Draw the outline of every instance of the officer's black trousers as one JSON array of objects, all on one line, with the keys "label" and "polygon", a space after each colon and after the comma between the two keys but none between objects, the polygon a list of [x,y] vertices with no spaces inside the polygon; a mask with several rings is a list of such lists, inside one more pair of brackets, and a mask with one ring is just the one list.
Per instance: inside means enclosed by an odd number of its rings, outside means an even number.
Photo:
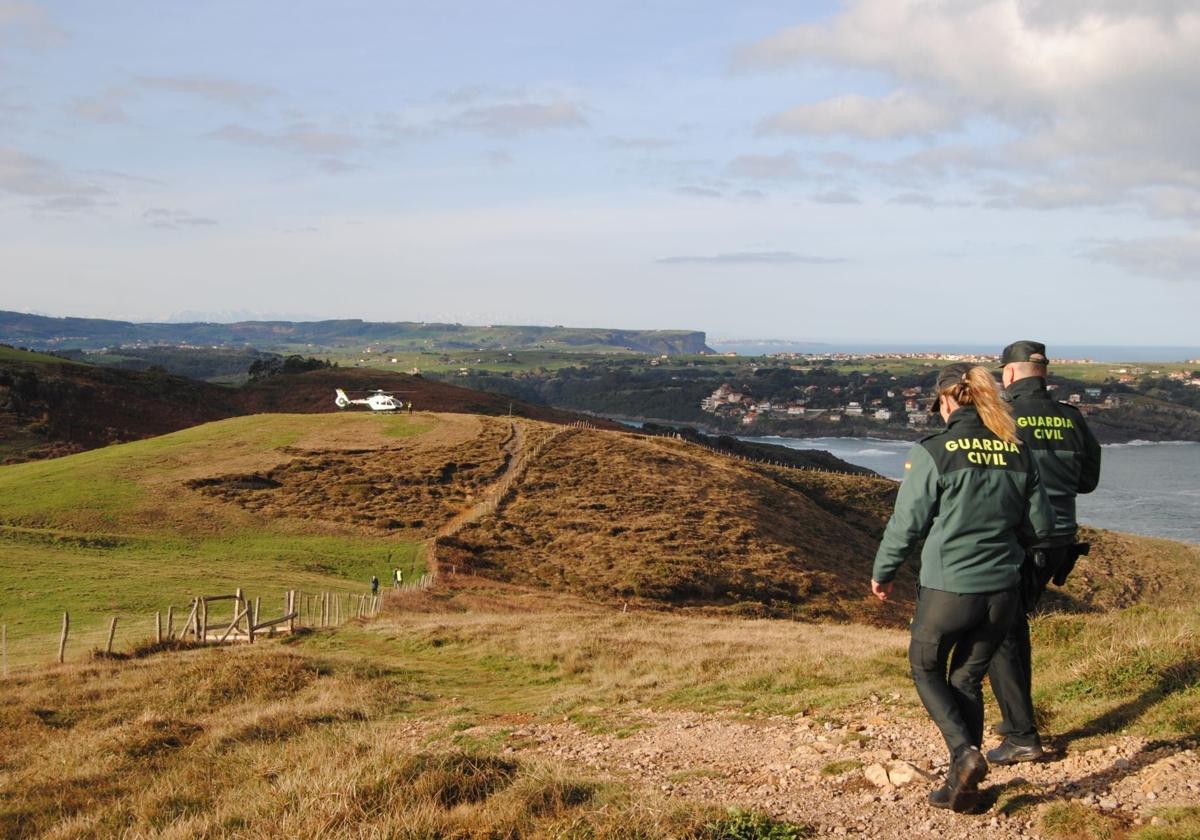
[{"label": "officer's black trousers", "polygon": [[943,736],[953,758],[965,749],[982,743],[984,712],[981,683],[993,656],[1012,624],[1014,613],[1019,612],[1019,598],[1016,589],[990,593],[959,594],[921,587],[919,591],[916,615],[912,624],[909,657],[917,693]]},{"label": "officer's black trousers", "polygon": [[997,730],[1013,743],[1022,746],[1033,746],[1040,742],[1031,695],[1032,677],[1030,632],[1027,614],[1033,611],[1058,567],[1068,560],[1071,545],[1040,549],[1045,559],[1045,566],[1041,568],[1027,568],[1024,573],[1032,575],[1032,585],[1025,590],[1023,609],[1017,609],[1013,622],[993,659],[988,672],[989,680],[1001,711],[1002,721]]}]

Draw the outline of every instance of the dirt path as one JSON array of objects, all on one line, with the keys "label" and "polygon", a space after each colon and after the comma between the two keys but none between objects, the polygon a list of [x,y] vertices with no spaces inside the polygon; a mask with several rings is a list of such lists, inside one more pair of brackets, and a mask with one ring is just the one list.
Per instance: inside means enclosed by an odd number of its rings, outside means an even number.
[{"label": "dirt path", "polygon": [[[1156,744],[1141,738],[1115,736],[1104,747],[1068,754],[1046,762],[994,768],[984,785],[983,813],[962,816],[929,808],[924,799],[945,766],[944,747],[931,723],[899,713],[891,702],[881,700],[836,722],[801,716],[757,717],[643,710],[633,716],[633,734],[591,734],[570,723],[528,724],[507,733],[507,752],[519,755],[530,753],[682,798],[753,808],[816,828],[821,836],[972,838],[1038,837],[1036,810],[1041,803],[1077,801],[1131,826],[1151,821],[1150,808],[1200,804],[1200,756],[1185,744]],[[493,735],[502,728],[482,725],[463,734]],[[893,770],[894,786],[875,767]]]},{"label": "dirt path", "polygon": [[485,489],[479,500],[453,517],[438,530],[433,539],[453,536],[464,527],[492,510],[495,501],[515,479],[524,462],[526,446],[526,432],[520,423],[512,422],[512,435],[502,448],[509,457],[505,468],[495,482]]}]

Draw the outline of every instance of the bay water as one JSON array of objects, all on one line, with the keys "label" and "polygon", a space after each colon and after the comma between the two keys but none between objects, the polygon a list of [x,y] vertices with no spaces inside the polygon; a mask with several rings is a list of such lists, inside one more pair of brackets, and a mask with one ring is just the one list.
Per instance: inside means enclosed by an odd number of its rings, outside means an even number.
[{"label": "bay water", "polygon": [[[1079,496],[1077,502],[1078,517],[1082,523],[1104,528],[1200,544],[1200,442],[1135,442],[1103,446],[1101,482],[1093,493]],[[795,438],[769,436],[739,438],[746,441],[768,443],[800,450],[825,450],[850,463],[868,468],[892,479],[902,479],[905,457],[912,446],[911,442],[865,438]]]}]

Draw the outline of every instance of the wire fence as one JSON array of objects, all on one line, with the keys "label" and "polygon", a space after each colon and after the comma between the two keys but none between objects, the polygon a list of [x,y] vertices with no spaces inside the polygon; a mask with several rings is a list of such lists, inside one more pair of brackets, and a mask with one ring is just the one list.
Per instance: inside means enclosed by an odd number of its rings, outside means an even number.
[{"label": "wire fence", "polygon": [[[8,621],[0,614],[0,678],[60,663],[80,662],[100,656],[122,656],[144,645],[175,641],[209,644],[245,642],[291,633],[301,628],[331,627],[377,614],[381,605],[381,595],[361,592],[289,590],[268,598],[252,597],[239,589],[230,594],[200,595],[156,609],[143,611],[123,610],[67,609],[60,613]],[[428,585],[427,575],[409,585],[413,587]]]}]

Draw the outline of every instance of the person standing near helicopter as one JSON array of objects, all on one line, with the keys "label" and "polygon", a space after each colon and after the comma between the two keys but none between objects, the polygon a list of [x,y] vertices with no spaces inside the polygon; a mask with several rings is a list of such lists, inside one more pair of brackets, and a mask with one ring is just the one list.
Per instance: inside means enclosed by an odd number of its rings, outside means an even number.
[{"label": "person standing near helicopter", "polygon": [[905,475],[874,562],[871,590],[879,600],[889,600],[897,572],[917,543],[924,539],[916,613],[911,626],[909,658],[917,693],[950,749],[950,762],[944,785],[928,795],[931,806],[961,811],[970,809],[989,767],[981,752],[984,718],[982,680],[1020,605],[1018,587],[1025,546],[1047,537],[1054,528],[1054,514],[1028,449],[1019,443],[1013,418],[987,368],[956,363],[941,370],[936,381],[936,409],[948,428],[913,445],[905,465]]}]

